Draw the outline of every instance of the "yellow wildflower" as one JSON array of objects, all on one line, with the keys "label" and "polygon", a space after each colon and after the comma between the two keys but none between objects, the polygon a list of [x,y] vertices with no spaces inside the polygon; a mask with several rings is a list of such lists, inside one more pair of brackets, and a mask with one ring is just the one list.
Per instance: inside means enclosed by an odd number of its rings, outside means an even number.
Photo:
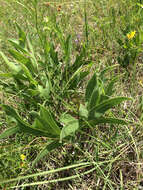
[{"label": "yellow wildflower", "polygon": [[20,157],[22,161],[24,161],[26,157],[24,154],[21,154]]},{"label": "yellow wildflower", "polygon": [[131,32],[127,34],[127,38],[130,40],[131,39],[135,36],[136,32],[137,31],[131,31]]}]

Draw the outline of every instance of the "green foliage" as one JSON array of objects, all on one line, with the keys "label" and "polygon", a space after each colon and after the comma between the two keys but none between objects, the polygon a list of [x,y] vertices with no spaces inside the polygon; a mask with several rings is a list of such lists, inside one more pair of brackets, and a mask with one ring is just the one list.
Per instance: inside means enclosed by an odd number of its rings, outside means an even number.
[{"label": "green foliage", "polygon": [[110,67],[100,74],[99,73],[100,79],[96,73],[92,76],[87,85],[85,95],[86,107],[80,104],[79,113],[80,118],[76,119],[72,116],[68,114],[62,114],[59,121],[54,117],[46,107],[40,105],[40,113],[36,112],[33,112],[33,115],[35,115],[35,119],[32,125],[31,125],[26,122],[18,115],[14,109],[7,105],[2,105],[2,107],[5,111],[7,115],[15,119],[17,123],[16,127],[11,128],[7,130],[1,134],[1,138],[6,137],[15,133],[19,132],[23,132],[34,135],[47,137],[52,139],[51,143],[47,145],[37,157],[33,164],[34,164],[38,161],[49,152],[63,144],[72,136],[74,137],[77,130],[82,127],[83,123],[81,121],[92,124],[93,126],[101,123],[118,124],[126,125],[129,123],[121,119],[104,117],[105,113],[112,108],[118,105],[122,102],[126,100],[131,100],[130,98],[124,97],[112,97],[108,96],[108,92],[113,92],[113,85],[117,80],[112,80],[105,88],[102,80],[101,79],[102,75],[104,79],[103,72],[105,75],[106,71],[113,69],[115,67]]},{"label": "green foliage", "polygon": [[71,90],[75,90],[78,86],[88,74],[90,68],[84,72],[82,66],[86,64],[85,57],[85,49],[83,48],[80,54],[75,57],[75,62],[71,63],[72,47],[71,38],[70,34],[65,40],[60,29],[56,26],[57,30],[56,31],[60,40],[63,51],[63,57],[59,59],[58,53],[55,49],[55,45],[51,42],[45,42],[45,46],[43,48],[44,56],[37,59],[37,52],[35,52],[31,41],[29,35],[26,35],[20,26],[16,25],[18,29],[19,33],[19,40],[10,39],[9,41],[14,49],[9,49],[9,53],[14,58],[12,63],[3,52],[0,52],[1,57],[3,58],[4,62],[8,68],[9,73],[0,73],[1,77],[10,78],[14,79],[5,84],[1,80],[1,84],[5,92],[13,94],[20,97],[20,100],[22,97],[27,104],[32,104],[37,110],[37,104],[43,101],[53,101],[53,96],[57,95],[56,100],[59,94],[61,99],[65,98],[67,92]]},{"label": "green foliage", "polygon": [[[30,117],[26,123],[17,113],[18,110],[14,110],[11,106],[5,105],[1,105],[6,114],[16,120],[16,126],[13,127],[3,132],[0,137],[4,138],[17,133],[22,132],[37,136],[43,136],[52,139],[51,145],[46,146],[42,152],[37,157],[35,163],[44,156],[47,151],[49,152],[57,146],[59,146],[58,140],[62,143],[62,141],[75,133],[79,126],[78,121],[73,117],[67,114],[67,119],[66,121],[61,118],[61,122],[56,120],[56,115],[51,114],[52,106],[48,109],[40,104],[42,103],[53,102],[53,96],[57,103],[58,101],[66,97],[69,91],[68,97],[70,94],[70,90],[74,90],[78,88],[78,86],[88,74],[88,71],[81,71],[83,70],[82,66],[86,64],[85,57],[85,49],[83,48],[80,54],[76,56],[75,61],[71,64],[72,45],[70,34],[65,40],[63,35],[57,25],[56,28],[57,35],[61,43],[63,50],[63,58],[59,59],[58,53],[55,49],[53,42],[46,42],[43,51],[45,56],[39,60],[36,55],[30,37],[22,30],[18,24],[15,24],[18,30],[19,40],[11,39],[9,41],[14,49],[9,49],[9,53],[13,59],[12,63],[3,52],[0,52],[2,58],[8,69],[8,73],[1,73],[1,77],[11,78],[12,79],[5,83],[1,81],[1,85],[4,91],[9,94],[19,96],[20,101],[24,101],[25,105],[30,105],[22,111],[28,112],[26,118]],[[64,64],[65,64],[63,71],[61,70]],[[40,106],[40,113],[37,111]],[[63,126],[59,123],[62,122]],[[63,62],[61,65],[61,59]]]},{"label": "green foliage", "polygon": [[19,132],[19,127],[17,126],[10,128],[3,132],[0,136],[0,141],[2,138],[6,138],[18,132]]},{"label": "green foliage", "polygon": [[32,166],[33,166],[40,160],[48,154],[53,150],[60,147],[62,144],[55,140],[55,141],[50,142],[52,143],[48,143],[48,145],[39,153],[34,161],[33,160]]},{"label": "green foliage", "polygon": [[[143,157],[141,144],[142,134],[142,97],[139,101],[138,110],[136,110],[136,104],[142,92],[142,84],[138,85],[137,81],[141,74],[142,68],[143,16],[142,1],[129,0],[113,1],[82,1],[76,2],[72,1],[62,3],[58,2],[47,2],[34,0],[30,1],[26,0],[6,1],[1,0],[0,14],[1,18],[0,25],[0,60],[1,64],[0,81],[1,128],[0,135],[0,186],[2,189],[19,188],[38,188],[29,186],[36,185],[41,189],[59,189],[59,186],[64,189],[75,188],[80,189],[84,189],[86,185],[90,189],[96,189],[97,183],[100,189],[139,189],[138,185],[142,177],[141,168],[140,164]],[[121,66],[127,68],[128,74],[133,77],[136,82],[132,89],[136,100],[131,103],[126,103],[122,106],[123,102],[131,99],[123,96],[132,96],[128,90],[133,80],[124,75],[119,74],[125,71]],[[136,30],[134,37],[127,36]],[[78,163],[75,169],[71,170],[71,166],[75,167],[73,163]],[[91,172],[88,176],[89,180],[82,176]],[[21,153],[26,156],[24,160],[21,159]],[[67,183],[62,183],[62,181],[71,180]],[[133,120],[129,125],[129,120]],[[67,165],[62,170],[63,165]],[[56,9],[61,6],[59,11]],[[47,172],[39,172],[45,170]]]},{"label": "green foliage", "polygon": [[[122,35],[123,37],[119,39],[118,37],[117,41],[120,47],[119,48],[119,54],[117,59],[120,65],[126,68],[129,66],[133,66],[136,63],[139,56],[142,51],[142,44],[143,40],[142,33],[142,4],[136,2],[134,5],[134,2],[131,6],[131,10],[128,14],[128,16],[124,16],[123,19],[125,26],[126,27],[122,28]],[[133,34],[135,35],[132,35]]]},{"label": "green foliage", "polygon": [[115,118],[108,118],[104,117],[105,113],[112,108],[115,107],[121,103],[126,100],[131,100],[131,98],[123,97],[111,97],[111,96],[113,92],[114,85],[116,81],[116,78],[111,80],[106,86],[104,81],[103,83],[103,79],[105,80],[104,74],[105,76],[106,72],[111,70],[115,67],[108,67],[108,68],[100,73],[98,77],[96,73],[96,71],[94,74],[87,84],[85,95],[85,106],[81,104],[80,107],[79,112],[80,116],[87,120],[88,122],[93,124],[108,123],[113,124],[111,123],[118,124],[127,124],[129,123],[121,119]]},{"label": "green foliage", "polygon": [[61,114],[60,120],[61,124],[62,122],[64,126],[63,127],[61,131],[60,137],[60,141],[61,141],[65,138],[70,136],[71,135],[75,135],[75,133],[79,128],[79,123],[78,119],[76,119],[70,115],[68,114],[63,114],[62,116]]},{"label": "green foliage", "polygon": [[[120,51],[121,54],[120,55],[118,58],[119,65],[120,63],[121,65],[122,66],[126,68],[130,65],[134,65],[136,60],[138,57],[141,51],[141,47],[142,41],[140,37],[139,38],[140,34],[140,30],[139,32],[133,31],[129,31],[131,32],[126,34],[126,37],[124,41],[122,42],[120,41],[119,43],[122,48]],[[128,39],[127,35],[131,35],[129,34],[133,32],[136,32],[134,37],[132,38],[134,39]]]}]

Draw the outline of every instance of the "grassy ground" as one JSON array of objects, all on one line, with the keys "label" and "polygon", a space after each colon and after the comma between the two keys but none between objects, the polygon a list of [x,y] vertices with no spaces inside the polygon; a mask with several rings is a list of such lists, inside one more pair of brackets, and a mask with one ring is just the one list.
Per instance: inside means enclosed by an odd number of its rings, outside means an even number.
[{"label": "grassy ground", "polygon": [[[118,64],[114,70],[108,72],[107,76],[111,81],[114,77],[118,77],[115,87],[114,97],[119,96],[131,97],[133,101],[126,101],[120,105],[116,106],[105,115],[113,116],[117,118],[122,118],[130,121],[128,125],[100,124],[94,126],[86,125],[76,132],[76,136],[72,137],[65,145],[56,149],[44,157],[32,168],[32,162],[49,141],[47,137],[36,136],[25,133],[18,133],[0,141],[0,186],[2,190],[15,186],[14,189],[21,189],[78,190],[134,190],[143,189],[143,134],[142,119],[143,101],[142,97],[143,83],[142,67],[143,60],[142,56],[143,30],[143,16],[142,1],[132,0],[122,0],[118,1],[114,0],[64,1],[55,1],[49,2],[42,0],[38,0],[38,5],[34,7],[33,1],[23,0],[0,0],[0,50],[5,53],[9,60],[13,59],[9,51],[12,46],[8,39],[18,39],[18,31],[16,22],[26,34],[30,36],[36,59],[41,66],[34,78],[41,82],[44,81],[43,68],[43,63],[49,63],[49,49],[45,57],[44,49],[47,41],[52,50],[52,42],[58,55],[58,63],[56,66],[56,54],[53,55],[55,62],[48,67],[52,85],[51,96],[49,100],[39,97],[33,98],[29,97],[25,100],[25,93],[14,87],[16,83],[12,82],[11,78],[2,77],[1,73],[5,73],[9,71],[1,56],[0,58],[1,69],[0,74],[0,84],[1,90],[0,94],[1,104],[6,104],[12,106],[17,111],[24,121],[33,122],[33,118],[30,112],[39,110],[38,104],[44,104],[51,110],[57,120],[59,120],[62,113],[69,113],[78,120],[78,114],[79,104],[84,102],[84,98],[85,88],[89,80],[96,70],[97,75],[102,69]],[[72,81],[73,74],[69,67],[66,71],[65,75],[62,74],[66,64],[73,64],[76,58],[82,51],[83,46],[85,50],[83,58],[84,65],[80,68],[89,72],[85,79],[73,89],[61,90]],[[9,117],[1,110],[1,127],[0,132],[2,133],[5,129],[13,126],[16,122]],[[71,50],[68,45],[63,46],[69,34],[70,44]],[[129,40],[127,35],[135,31],[135,36]],[[32,179],[28,176],[33,173]],[[36,106],[32,101],[37,101]],[[67,77],[71,71],[70,78]],[[33,84],[28,88],[33,88]],[[9,84],[8,88],[5,84]]]}]

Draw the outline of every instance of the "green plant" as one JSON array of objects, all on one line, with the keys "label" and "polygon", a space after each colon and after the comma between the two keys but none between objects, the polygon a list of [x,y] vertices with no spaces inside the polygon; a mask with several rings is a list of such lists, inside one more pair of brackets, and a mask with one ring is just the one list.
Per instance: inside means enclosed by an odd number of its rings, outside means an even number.
[{"label": "green plant", "polygon": [[[143,17],[142,0],[137,1],[135,0],[123,1],[107,1],[93,0],[89,1],[84,4],[84,1],[70,1],[66,2],[54,1],[47,3],[42,0],[36,1],[20,0],[12,1],[6,0],[4,1],[0,0],[0,49],[10,62],[14,62],[16,66],[20,66],[19,62],[6,50],[9,49],[17,51],[28,58],[33,59],[16,48],[11,44],[7,43],[9,38],[15,38],[11,40],[19,44],[15,24],[16,22],[26,34],[25,48],[31,55],[31,51],[28,45],[28,39],[30,40],[36,60],[38,64],[38,70],[32,74],[33,79],[37,81],[37,85],[30,84],[29,80],[20,80],[25,86],[25,90],[22,85],[18,84],[12,75],[10,76],[11,71],[0,54],[0,71],[1,75],[0,96],[1,104],[3,103],[13,107],[23,121],[31,128],[38,129],[38,134],[31,133],[27,133],[20,131],[5,139],[0,139],[0,185],[1,189],[19,188],[22,189],[28,188],[33,189],[37,188],[44,189],[83,189],[138,189],[142,181],[142,167],[141,165],[143,156],[142,145],[142,100],[137,98],[142,97],[142,85],[133,84],[132,76],[135,72],[136,81],[142,77],[142,41],[139,45],[137,41],[138,36],[142,35]],[[134,97],[133,103],[125,102],[121,105],[116,105],[112,108],[102,113],[98,110],[91,110],[93,101],[99,105],[109,99],[117,98],[117,94],[120,96]],[[49,124],[40,124],[42,115],[41,110],[43,107],[48,111],[60,129],[60,135],[54,136],[46,132],[45,127]],[[97,89],[94,89],[93,98],[89,97],[89,100],[85,100],[84,96],[85,88],[85,83],[88,83],[89,76],[80,80],[81,72],[90,72],[90,78],[93,73],[93,68],[96,69]],[[4,130],[16,126],[20,126],[16,119],[6,114],[2,111],[9,108],[7,107],[0,110],[1,117],[0,121],[1,125],[1,135]],[[60,146],[51,153],[40,161],[34,167],[30,167],[31,163],[42,149],[43,156],[56,147],[56,139]],[[118,60],[121,66],[112,71],[106,72],[101,79],[99,71],[111,65],[115,65]],[[111,87],[114,82],[115,95],[112,93],[107,95],[107,87],[112,80]],[[137,31],[133,39],[128,40],[127,35],[133,31]],[[38,89],[37,95],[31,95],[27,90],[36,91]],[[118,121],[124,125],[113,124],[120,118],[126,119]],[[26,157],[23,163],[20,157],[23,153]],[[73,126],[77,126],[75,132],[70,133],[70,129],[74,130]],[[49,94],[46,91],[46,87],[50,86]],[[61,12],[56,10],[61,4]],[[133,123],[125,125],[130,119]],[[101,101],[103,96],[106,97],[106,94],[108,98]],[[122,71],[127,75],[119,75]],[[68,117],[70,127],[67,127]],[[67,40],[70,45],[65,45]],[[22,68],[23,76],[27,78],[24,73]],[[99,99],[94,98],[99,94]],[[72,122],[72,117],[77,120]],[[40,92],[44,90],[44,96]],[[132,43],[131,46],[125,43]],[[70,170],[71,166],[76,167]],[[51,131],[48,126],[47,131]],[[42,132],[40,137],[37,135]],[[137,48],[139,50],[136,55]],[[76,58],[78,64],[75,63]],[[108,76],[110,80],[106,80]],[[87,176],[83,176],[86,172]],[[69,133],[69,136],[64,136]]]},{"label": "green plant", "polygon": [[[106,72],[111,70],[115,67],[113,66],[111,66],[102,71],[97,77],[96,71],[93,76],[88,83],[85,94],[85,105],[81,104],[80,105],[79,113],[81,117],[82,118],[87,121],[88,121],[89,124],[96,125],[102,123],[107,124],[105,123],[116,124],[126,124],[128,123],[124,120],[113,117],[104,117],[108,111],[112,108],[116,106],[122,102],[126,100],[131,100],[130,98],[124,97],[111,97],[114,91],[114,85],[115,83],[118,79],[118,77],[113,78],[106,84],[107,80],[105,77]],[[107,115],[114,115],[111,113],[109,111]]]},{"label": "green plant", "polygon": [[123,49],[121,50],[121,54],[118,58],[118,61],[121,65],[122,66],[126,68],[130,65],[131,66],[133,66],[135,63],[138,56],[141,51],[141,44],[142,42],[141,35],[136,33],[136,31],[132,31],[128,33],[126,33],[125,41],[124,42],[120,40],[118,41],[120,45]]},{"label": "green plant", "polygon": [[96,72],[89,81],[86,88],[85,97],[85,105],[80,104],[79,113],[79,118],[77,119],[70,114],[65,113],[61,114],[59,121],[56,118],[47,108],[40,104],[40,112],[33,111],[32,113],[34,120],[32,125],[21,118],[16,112],[13,108],[7,105],[2,105],[3,110],[5,111],[7,115],[15,119],[16,126],[10,128],[4,132],[0,135],[0,139],[4,138],[19,132],[23,132],[31,134],[37,136],[42,136],[47,137],[48,145],[40,153],[35,160],[33,164],[34,164],[44,156],[54,149],[60,146],[69,141],[69,138],[74,137],[76,131],[83,128],[85,125],[94,127],[94,126],[102,123],[117,124],[127,125],[128,123],[127,121],[113,117],[104,117],[105,113],[112,108],[116,106],[122,102],[126,100],[131,100],[130,98],[124,97],[111,97],[113,90],[114,83],[116,82],[117,78],[113,78],[105,87],[105,73],[109,70],[113,69],[115,67],[110,67],[103,70],[97,78]]},{"label": "green plant", "polygon": [[[8,68],[8,73],[0,73],[0,78],[8,78],[4,81],[0,79],[0,83],[4,91],[9,94],[15,95],[23,101],[27,110],[29,105],[34,109],[37,109],[38,102],[39,103],[46,101],[49,103],[53,101],[53,96],[55,100],[62,100],[67,97],[67,94],[76,92],[75,88],[78,88],[78,85],[82,83],[83,79],[89,74],[90,64],[85,71],[83,65],[87,65],[88,62],[85,59],[85,48],[83,47],[80,53],[76,57],[74,63],[71,62],[72,48],[72,43],[70,34],[65,40],[60,30],[57,25],[55,30],[57,34],[59,40],[63,49],[63,57],[59,56],[57,51],[53,42],[49,42],[43,37],[45,39],[45,43],[43,51],[43,56],[35,52],[31,41],[29,36],[24,33],[21,28],[17,24],[17,28],[19,32],[19,40],[11,39],[9,41],[12,45],[14,49],[9,49],[9,53],[12,58],[11,62],[4,53],[0,52],[1,57],[3,58],[4,62]],[[59,109],[59,105],[57,105],[57,110]]]},{"label": "green plant", "polygon": [[132,10],[129,14],[128,12],[129,15],[124,18],[125,26],[123,30],[122,28],[123,39],[121,39],[121,38],[117,40],[120,46],[120,53],[118,57],[118,61],[120,65],[126,68],[129,66],[134,66],[134,73],[136,68],[136,63],[139,56],[142,51],[143,34],[142,31],[142,16],[143,11],[142,8],[142,4],[138,3],[134,4],[133,2],[132,6]]},{"label": "green plant", "polygon": [[[17,111],[14,110],[11,106],[7,105],[2,106],[8,116],[14,118],[15,127],[10,128],[1,135],[1,138],[20,132],[25,132],[37,136],[44,136],[49,138],[53,143],[48,145],[38,159],[48,151],[49,151],[61,145],[60,141],[65,137],[64,128],[61,132],[61,124],[54,119],[52,115],[53,110],[55,107],[55,119],[61,112],[63,108],[60,107],[63,102],[68,100],[73,93],[77,94],[76,90],[83,80],[89,73],[90,65],[89,65],[87,70],[82,66],[88,64],[85,60],[85,48],[82,48],[81,52],[76,57],[73,63],[70,61],[72,44],[70,34],[65,40],[60,29],[56,25],[56,33],[63,49],[63,58],[58,56],[58,53],[55,49],[54,43],[45,41],[45,45],[43,51],[44,52],[43,57],[38,54],[34,50],[30,37],[16,24],[19,34],[19,40],[11,39],[9,41],[12,45],[13,49],[9,49],[9,53],[11,57],[11,61],[2,51],[0,54],[4,61],[9,72],[0,73],[0,78],[6,78],[6,81],[0,80],[1,88],[7,96],[16,96],[20,101],[20,103],[17,103]],[[76,120],[71,116],[67,125],[71,127],[71,120],[76,123],[76,129],[78,128],[78,124]],[[18,112],[21,113],[20,109],[26,117],[28,122],[22,119],[17,113]],[[48,105],[48,109],[43,106],[42,105]],[[61,122],[66,122],[61,117]]]}]

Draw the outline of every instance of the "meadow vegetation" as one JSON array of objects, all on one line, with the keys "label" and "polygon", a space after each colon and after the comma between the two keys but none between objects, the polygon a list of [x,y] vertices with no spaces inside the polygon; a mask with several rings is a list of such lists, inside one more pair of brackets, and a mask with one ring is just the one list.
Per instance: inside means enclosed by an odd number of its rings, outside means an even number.
[{"label": "meadow vegetation", "polygon": [[0,131],[0,188],[4,190],[8,189],[55,190],[133,190],[143,189],[143,98],[142,94],[143,86],[143,0],[137,0],[78,0],[59,0],[55,1],[35,0],[0,0],[0,122],[1,126]]}]

